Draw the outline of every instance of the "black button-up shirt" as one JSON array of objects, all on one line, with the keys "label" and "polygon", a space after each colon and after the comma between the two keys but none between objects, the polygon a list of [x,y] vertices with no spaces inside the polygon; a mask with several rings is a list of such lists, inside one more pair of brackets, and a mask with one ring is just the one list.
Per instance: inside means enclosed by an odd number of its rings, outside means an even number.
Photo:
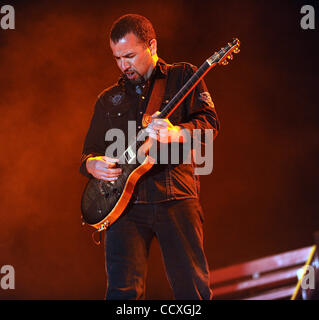
[{"label": "black button-up shirt", "polygon": [[[125,147],[126,149],[132,137],[129,133],[128,126],[128,121],[136,121],[136,131],[141,128],[143,115],[146,109],[153,87],[155,79],[162,77],[167,78],[163,102],[158,110],[162,109],[196,71],[196,67],[188,63],[175,63],[171,65],[167,64],[160,58],[149,80],[139,84],[133,84],[124,76],[114,85],[106,89],[98,96],[90,126],[85,139],[81,161],[80,172],[90,178],[94,177],[86,170],[86,161],[89,157],[106,155],[112,157],[107,151],[112,141],[106,141],[106,133],[113,128],[121,129],[125,138]],[[136,203],[154,203],[176,199],[199,198],[199,177],[194,174],[195,162],[192,160],[187,163],[180,163],[156,164],[138,180],[132,199]],[[203,79],[184,100],[180,106],[170,115],[169,119],[173,125],[178,125],[188,130],[192,134],[194,129],[200,129],[202,133],[206,129],[212,129],[215,137],[219,129],[219,121],[213,104]],[[182,153],[183,146],[179,145]]]}]

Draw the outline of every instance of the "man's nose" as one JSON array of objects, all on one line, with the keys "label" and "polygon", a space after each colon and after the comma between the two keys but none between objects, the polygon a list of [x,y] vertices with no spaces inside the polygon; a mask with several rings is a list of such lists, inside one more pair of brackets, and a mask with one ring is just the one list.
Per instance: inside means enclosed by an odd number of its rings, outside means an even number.
[{"label": "man's nose", "polygon": [[130,64],[129,63],[126,59],[122,59],[121,62],[121,67],[122,71],[125,71],[129,69],[130,68]]}]

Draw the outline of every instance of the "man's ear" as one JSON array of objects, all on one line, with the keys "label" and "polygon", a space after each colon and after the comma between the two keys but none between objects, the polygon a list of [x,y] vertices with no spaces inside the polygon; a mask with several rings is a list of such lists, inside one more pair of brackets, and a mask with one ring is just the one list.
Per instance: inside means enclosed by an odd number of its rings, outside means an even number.
[{"label": "man's ear", "polygon": [[152,39],[151,41],[150,39],[149,45],[150,51],[152,56],[156,54],[157,52],[157,41],[156,39]]}]

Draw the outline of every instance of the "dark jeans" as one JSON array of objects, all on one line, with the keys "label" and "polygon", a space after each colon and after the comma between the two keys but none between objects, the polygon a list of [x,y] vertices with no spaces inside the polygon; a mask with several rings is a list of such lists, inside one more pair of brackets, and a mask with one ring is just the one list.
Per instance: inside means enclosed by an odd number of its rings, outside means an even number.
[{"label": "dark jeans", "polygon": [[193,300],[202,299],[208,300],[212,298],[212,293],[209,286],[209,270],[203,248],[203,213],[199,201],[195,199],[187,199],[183,200],[176,200],[155,204],[134,204],[127,208],[120,218],[114,223],[106,233],[106,268],[108,282],[107,286],[106,299],[114,299],[121,300],[145,298],[145,284],[147,269],[147,259],[152,239],[155,235],[159,242],[169,282],[173,290],[175,299],[189,299]]}]

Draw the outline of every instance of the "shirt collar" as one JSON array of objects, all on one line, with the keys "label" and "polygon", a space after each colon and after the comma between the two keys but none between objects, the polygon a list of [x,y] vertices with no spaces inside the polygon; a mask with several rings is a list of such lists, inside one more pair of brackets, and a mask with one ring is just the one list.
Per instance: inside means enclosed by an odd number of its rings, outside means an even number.
[{"label": "shirt collar", "polygon": [[164,60],[160,58],[159,58],[156,65],[156,69],[158,70],[157,72],[163,76],[167,76],[168,70],[168,66]]}]

